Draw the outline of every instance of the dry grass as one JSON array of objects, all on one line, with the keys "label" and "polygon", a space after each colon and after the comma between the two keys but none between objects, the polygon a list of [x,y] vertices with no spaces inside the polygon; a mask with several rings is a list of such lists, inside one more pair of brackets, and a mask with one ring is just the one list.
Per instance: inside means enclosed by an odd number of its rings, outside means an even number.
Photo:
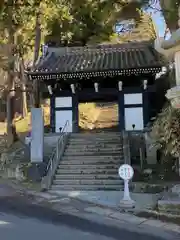
[{"label": "dry grass", "polygon": [[80,127],[84,126],[85,123],[94,123],[97,119],[100,113],[100,108],[96,107],[96,104],[94,103],[84,103],[79,105],[79,115],[80,123]]},{"label": "dry grass", "polygon": [[[30,131],[31,115],[31,113],[28,113],[27,117],[23,118],[24,119],[15,120],[15,124],[17,133],[21,135],[26,135],[28,131]],[[46,126],[50,124],[50,110],[48,106],[44,107],[43,106],[44,116],[44,125]],[[6,123],[1,123],[0,126],[0,134],[2,134],[6,133]]]},{"label": "dry grass", "polygon": [[117,125],[118,113],[118,108],[117,104],[112,104],[108,106],[102,106],[104,107],[98,106],[94,103],[86,103],[84,104],[80,104],[79,107],[79,125],[82,129],[86,129],[105,128],[109,128],[114,126]]},{"label": "dry grass", "polygon": [[[16,127],[17,133],[21,134],[24,133],[28,133],[26,132],[30,131],[31,119],[31,114],[29,113],[27,117],[18,121],[14,124],[16,124]],[[49,107],[41,107],[43,108],[44,116],[44,125],[46,126],[50,124],[50,111]]]}]

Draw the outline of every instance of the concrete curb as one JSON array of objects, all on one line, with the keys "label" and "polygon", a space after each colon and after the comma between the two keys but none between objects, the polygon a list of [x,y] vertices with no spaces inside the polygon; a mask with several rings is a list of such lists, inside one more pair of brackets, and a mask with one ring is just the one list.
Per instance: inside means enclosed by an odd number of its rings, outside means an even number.
[{"label": "concrete curb", "polygon": [[[121,223],[126,223],[132,224],[139,227],[139,226],[144,227],[153,227],[157,229],[175,233],[179,235],[180,233],[180,225],[179,225],[172,223],[165,222],[158,220],[145,218],[136,216],[132,213],[123,212],[118,210],[118,209],[107,207],[104,206],[99,204],[92,204],[92,202],[85,201],[81,200],[78,199],[79,202],[86,203],[90,206],[85,207],[83,212],[88,213],[95,214],[99,215],[103,217],[107,217],[107,218],[118,221]],[[51,200],[53,204],[53,200],[58,199],[59,196],[54,194],[46,193],[41,192],[41,193],[33,191],[29,191],[26,193],[32,196],[32,195],[35,197],[40,199],[42,201],[46,201],[51,202]],[[68,214],[76,215],[78,209],[72,206],[68,209],[69,208],[63,210],[68,211]],[[76,199],[74,198],[70,197],[68,198],[71,199]],[[59,209],[60,212],[64,209]],[[38,203],[38,199],[37,198],[37,203]]]},{"label": "concrete curb", "polygon": [[102,215],[109,218],[118,220],[122,222],[122,221],[131,224],[133,224],[144,227],[148,226],[157,228],[164,229],[164,231],[171,231],[180,234],[180,226],[176,224],[164,222],[159,220],[150,219],[141,217],[138,217],[133,214],[128,213],[124,213],[120,212],[107,208],[106,209],[98,206],[94,206],[96,207],[90,207],[85,209],[85,211],[92,213],[95,213],[99,215]]}]

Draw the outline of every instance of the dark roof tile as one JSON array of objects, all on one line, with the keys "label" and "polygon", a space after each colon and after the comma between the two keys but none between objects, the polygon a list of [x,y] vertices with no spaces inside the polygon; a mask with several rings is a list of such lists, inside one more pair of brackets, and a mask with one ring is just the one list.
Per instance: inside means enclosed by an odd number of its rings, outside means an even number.
[{"label": "dark roof tile", "polygon": [[95,47],[85,47],[67,48],[66,52],[59,54],[55,52],[51,53],[37,65],[35,70],[36,74],[58,74],[62,77],[66,77],[70,76],[73,77],[83,76],[83,74],[94,74],[106,72],[110,72],[114,71],[114,75],[118,75],[120,73],[139,69],[139,71],[144,70],[150,69],[150,71],[154,71],[163,66],[162,60],[152,45],[144,44],[131,43],[129,44],[103,45],[99,45]]}]

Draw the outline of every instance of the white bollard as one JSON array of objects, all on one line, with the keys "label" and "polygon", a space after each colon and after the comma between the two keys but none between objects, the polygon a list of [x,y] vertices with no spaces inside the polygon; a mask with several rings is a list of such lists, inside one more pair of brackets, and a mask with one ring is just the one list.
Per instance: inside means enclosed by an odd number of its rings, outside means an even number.
[{"label": "white bollard", "polygon": [[131,180],[134,174],[134,170],[133,169],[130,165],[126,164],[122,164],[124,165],[121,165],[118,172],[119,172],[119,176],[124,180],[124,194],[123,198],[120,202],[120,207],[130,208],[134,208],[135,206],[135,201],[131,199],[129,189],[129,180]]}]

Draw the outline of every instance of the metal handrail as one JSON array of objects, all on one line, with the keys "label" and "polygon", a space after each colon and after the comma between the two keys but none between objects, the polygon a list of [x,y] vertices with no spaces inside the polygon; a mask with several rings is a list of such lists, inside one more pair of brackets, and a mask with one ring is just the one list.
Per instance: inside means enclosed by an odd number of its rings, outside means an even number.
[{"label": "metal handrail", "polygon": [[46,190],[50,188],[52,181],[54,175],[59,163],[59,161],[64,151],[68,135],[69,135],[68,128],[70,125],[68,120],[67,120],[61,132],[62,132],[62,134],[59,138],[57,142],[57,144],[50,157],[50,159],[47,166],[46,170],[46,174],[43,178],[41,184],[42,189],[46,189]]},{"label": "metal handrail", "polygon": [[[64,134],[64,130],[65,130],[68,125],[69,127],[69,121],[67,120],[61,132],[62,132],[62,134],[58,140],[57,143],[56,147],[53,151],[50,157],[50,159],[47,166],[46,171],[47,173],[49,169],[52,164],[52,160],[56,152],[57,152],[59,151],[56,151],[60,149],[58,147],[62,139]],[[57,156],[58,158],[58,153]],[[65,133],[67,133],[66,131]]]}]

